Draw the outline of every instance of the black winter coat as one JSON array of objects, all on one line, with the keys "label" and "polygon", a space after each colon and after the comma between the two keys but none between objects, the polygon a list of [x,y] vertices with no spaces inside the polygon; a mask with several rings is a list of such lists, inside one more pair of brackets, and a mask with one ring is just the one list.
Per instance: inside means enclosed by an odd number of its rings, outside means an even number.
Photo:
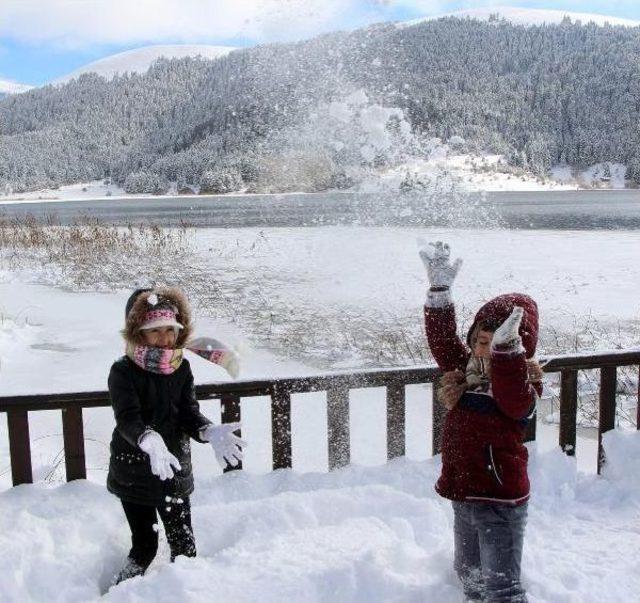
[{"label": "black winter coat", "polygon": [[[144,370],[124,355],[112,365],[108,380],[108,387],[116,422],[110,448],[111,452],[107,486],[108,490],[125,501],[144,505],[159,506],[165,502],[165,497],[187,497],[194,489],[190,449],[190,437],[202,442],[198,431],[210,423],[200,412],[195,393],[193,375],[188,361],[184,358],[178,370],[168,376]],[[181,469],[173,479],[162,481],[151,472],[149,457],[137,445],[138,439],[146,429],[153,429],[161,435],[168,449],[180,461]]]}]

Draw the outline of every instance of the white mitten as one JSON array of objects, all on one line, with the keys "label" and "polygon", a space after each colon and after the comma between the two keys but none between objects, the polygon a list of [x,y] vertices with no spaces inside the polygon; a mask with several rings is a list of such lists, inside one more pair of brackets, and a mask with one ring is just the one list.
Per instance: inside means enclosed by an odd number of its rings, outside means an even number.
[{"label": "white mitten", "polygon": [[430,286],[436,288],[447,287],[451,287],[463,261],[458,257],[452,265],[450,262],[450,249],[449,245],[440,241],[427,243],[422,239],[418,240],[420,247],[419,253],[427,272]]},{"label": "white mitten", "polygon": [[138,445],[150,458],[151,470],[153,474],[163,481],[174,477],[174,470],[179,471],[181,467],[179,462],[175,456],[169,452],[162,437],[155,430],[148,430],[139,438]]},{"label": "white mitten", "polygon": [[491,344],[492,351],[499,351],[520,352],[524,351],[521,338],[519,334],[519,329],[524,313],[523,307],[515,306],[507,319],[498,327],[493,336]]},{"label": "white mitten", "polygon": [[242,423],[236,422],[217,425],[210,424],[202,430],[202,439],[210,443],[214,451],[217,461],[223,469],[228,464],[235,468],[243,458],[242,448],[247,445],[246,441],[234,434],[233,431],[240,429]]},{"label": "white mitten", "polygon": [[433,243],[428,243],[423,239],[419,237],[418,244],[420,248],[419,254],[426,269],[430,286],[427,296],[426,305],[429,307],[443,307],[452,303],[450,289],[462,264],[462,260],[458,257],[452,265],[450,262],[450,249],[449,245],[440,241]]}]

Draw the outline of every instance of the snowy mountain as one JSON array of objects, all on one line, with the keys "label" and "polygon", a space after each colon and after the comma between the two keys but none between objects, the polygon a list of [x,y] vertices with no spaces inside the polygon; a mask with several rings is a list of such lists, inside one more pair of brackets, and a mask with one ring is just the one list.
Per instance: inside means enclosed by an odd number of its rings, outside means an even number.
[{"label": "snowy mountain", "polygon": [[63,77],[56,79],[51,83],[58,84],[65,83],[85,73],[94,73],[111,80],[116,74],[131,73],[145,73],[153,62],[160,58],[165,58],[169,59],[200,56],[207,59],[215,59],[226,55],[235,49],[234,47],[203,45],[153,45],[139,48],[115,54],[93,62],[75,70]]},{"label": "snowy mountain", "polygon": [[530,25],[559,24],[568,16],[574,23],[579,21],[583,24],[593,23],[602,27],[606,24],[633,27],[640,26],[640,21],[589,13],[584,13],[545,9],[538,9],[507,6],[490,6],[456,11],[435,16],[425,17],[402,23],[403,26],[412,25],[431,20],[447,17],[476,19],[482,21],[488,21],[496,15],[500,18],[517,25]]},{"label": "snowy mountain", "polygon": [[28,85],[6,80],[0,80],[0,98],[10,94],[18,94],[26,91],[32,88],[32,87]]},{"label": "snowy mountain", "polygon": [[[604,180],[611,181],[619,166],[629,180],[640,186],[640,129],[628,125],[640,123],[638,60],[640,52],[640,27],[598,27],[569,22],[533,27],[487,21],[453,18],[426,21],[400,29],[394,22],[351,32],[340,32],[293,44],[278,44],[239,49],[209,61],[183,59],[157,62],[153,69],[124,78],[108,79],[92,73],[59,86],[45,86],[26,94],[7,97],[0,102],[0,184],[19,192],[110,178],[130,193],[161,192],[172,182],[185,191],[195,185],[205,192],[253,191],[258,192],[317,191],[332,188],[348,188],[366,179],[367,170],[400,166],[431,155],[431,139],[450,140],[460,153],[502,155],[516,177],[528,172],[546,176],[552,166],[561,165],[583,170],[602,163]],[[134,61],[120,60],[111,65],[112,71],[133,70]],[[409,178],[407,186],[420,184]]]}]

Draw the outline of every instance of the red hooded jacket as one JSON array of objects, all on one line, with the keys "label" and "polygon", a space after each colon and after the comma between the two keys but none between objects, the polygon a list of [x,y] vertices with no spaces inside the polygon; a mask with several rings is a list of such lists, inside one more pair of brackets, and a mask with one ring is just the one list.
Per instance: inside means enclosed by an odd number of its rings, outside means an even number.
[{"label": "red hooded jacket", "polygon": [[[442,434],[442,473],[436,485],[437,492],[445,498],[460,501],[495,502],[517,505],[527,501],[529,494],[529,480],[527,470],[528,452],[522,441],[528,419],[533,413],[537,396],[542,392],[529,384],[526,360],[534,355],[538,336],[538,314],[536,302],[527,295],[514,293],[502,295],[490,301],[479,310],[469,331],[467,341],[471,346],[471,335],[479,321],[491,318],[500,324],[509,316],[515,306],[520,306],[525,310],[519,331],[525,351],[503,352],[493,351],[491,358],[491,389],[487,394],[467,390],[454,408],[447,413]],[[425,307],[425,322],[428,344],[438,365],[443,372],[459,369],[465,371],[471,353],[457,335],[454,305],[449,304],[443,307]]]}]

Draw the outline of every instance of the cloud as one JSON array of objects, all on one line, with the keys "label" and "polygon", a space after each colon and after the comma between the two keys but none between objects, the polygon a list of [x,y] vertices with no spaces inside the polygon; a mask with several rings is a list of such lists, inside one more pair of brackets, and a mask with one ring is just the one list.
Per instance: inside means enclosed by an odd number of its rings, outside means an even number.
[{"label": "cloud", "polygon": [[[322,32],[359,27],[375,22],[440,14],[463,8],[477,7],[481,3],[470,0],[0,0],[0,38],[12,39],[24,43],[42,43],[70,49],[78,49],[104,45],[123,46],[130,44],[169,41],[175,42],[204,43],[243,39],[254,42],[285,41],[307,38]],[[594,0],[586,6],[577,0],[562,0],[554,3],[568,9],[580,5],[584,9],[606,4],[606,0]],[[521,0],[520,5],[535,6],[544,4],[544,0]],[[483,0],[482,6],[509,3],[504,0]],[[638,0],[620,0],[616,5],[630,7]]]},{"label": "cloud", "polygon": [[[472,0],[375,0],[376,3],[387,8],[407,9],[419,14],[427,16],[451,12],[460,9],[469,8],[480,5],[484,6],[494,4],[497,0],[486,0],[479,2]],[[503,3],[507,3],[506,0],[502,0]]]},{"label": "cloud", "polygon": [[0,5],[0,36],[30,43],[51,43],[70,48],[77,48],[108,44],[121,45],[138,42],[167,40],[191,42],[244,38],[258,42],[299,39],[333,29],[341,29],[346,21],[357,26],[369,22],[384,5],[385,0],[129,0],[1,0]]}]

